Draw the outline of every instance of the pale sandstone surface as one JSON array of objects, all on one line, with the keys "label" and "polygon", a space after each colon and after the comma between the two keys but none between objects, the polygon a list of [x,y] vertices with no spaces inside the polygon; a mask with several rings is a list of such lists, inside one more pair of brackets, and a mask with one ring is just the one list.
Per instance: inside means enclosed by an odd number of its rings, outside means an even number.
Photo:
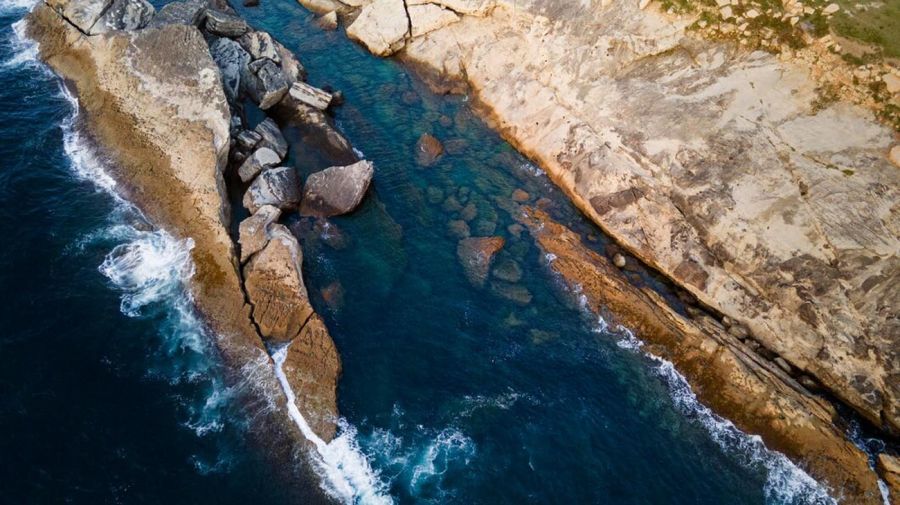
[{"label": "pale sandstone surface", "polygon": [[585,5],[555,1],[493,2],[482,16],[463,16],[460,21],[405,42],[403,57],[445,80],[466,80],[481,106],[510,141],[538,162],[590,218],[642,260],[666,274],[711,307],[746,326],[763,345],[812,376],[874,424],[893,431],[900,430],[900,368],[897,353],[900,348],[900,290],[893,288],[900,279],[900,219],[897,212],[900,172],[887,160],[896,136],[861,109],[840,102],[817,111],[815,86],[806,69],[761,52],[743,52],[730,45],[694,39],[684,29],[691,20],[673,21],[631,2]]}]

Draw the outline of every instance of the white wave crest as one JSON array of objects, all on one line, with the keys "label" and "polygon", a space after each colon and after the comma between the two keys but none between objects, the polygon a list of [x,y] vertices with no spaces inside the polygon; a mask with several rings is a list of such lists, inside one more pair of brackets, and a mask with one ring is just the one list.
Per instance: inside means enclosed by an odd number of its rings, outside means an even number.
[{"label": "white wave crest", "polygon": [[0,15],[19,14],[31,10],[37,2],[37,0],[0,0]]},{"label": "white wave crest", "polygon": [[[717,415],[699,401],[685,377],[679,373],[671,362],[646,352],[642,353],[656,363],[655,370],[667,386],[676,408],[686,416],[695,420],[706,429],[713,441],[725,452],[736,457],[740,464],[751,469],[763,468],[766,472],[766,482],[763,489],[767,505],[836,505],[837,501],[828,494],[829,490],[779,452],[768,449],[759,436],[746,434],[729,421]],[[616,344],[621,348],[637,352],[643,347],[643,343],[628,329],[620,325],[616,331],[623,336]],[[600,319],[605,327],[606,322]]]},{"label": "white wave crest", "polygon": [[[23,18],[12,24],[12,34],[5,42],[10,53],[10,57],[0,63],[0,68],[7,70],[19,68],[25,66],[41,66],[38,57],[39,51],[39,47],[38,43],[26,35],[26,22]],[[2,7],[0,7],[0,14],[2,14]]]},{"label": "white wave crest", "polygon": [[311,428],[295,404],[295,395],[282,368],[287,355],[289,344],[273,352],[272,356],[276,365],[276,375],[287,399],[288,414],[300,429],[305,438],[315,446],[318,457],[313,460],[322,480],[323,489],[335,498],[346,504],[384,504],[393,503],[378,475],[372,468],[356,441],[356,430],[345,422],[340,423],[341,433],[329,443],[325,443]]}]

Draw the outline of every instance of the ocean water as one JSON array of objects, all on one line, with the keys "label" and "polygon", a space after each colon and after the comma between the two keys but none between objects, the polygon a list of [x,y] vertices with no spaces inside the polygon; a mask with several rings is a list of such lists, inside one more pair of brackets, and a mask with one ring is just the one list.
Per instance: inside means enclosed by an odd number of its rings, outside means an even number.
[{"label": "ocean water", "polygon": [[[334,112],[337,123],[358,150],[377,165],[373,191],[357,213],[322,223],[288,220],[303,242],[308,288],[341,353],[344,370],[339,386],[340,436],[309,453],[321,476],[321,488],[338,503],[385,503],[830,504],[825,490],[797,467],[699,404],[684,379],[667,363],[642,352],[639,335],[584,313],[573,294],[548,272],[545,259],[526,235],[516,233],[508,202],[512,191],[522,189],[601,251],[608,241],[579,215],[543,175],[471,114],[465,97],[435,96],[397,63],[373,58],[338,32],[321,32],[310,14],[290,0],[264,0],[261,8],[241,10],[255,26],[268,30],[300,57],[313,84],[343,90],[347,102]],[[178,241],[116,195],[115,183],[104,173],[105,163],[81,132],[77,105],[58,80],[35,60],[35,47],[17,35],[29,3],[0,0],[0,224],[5,230],[0,252],[0,329],[0,503],[288,503],[293,483],[274,477],[264,454],[246,440],[253,419],[231,400],[236,385],[226,385],[209,336],[197,319],[183,285],[192,275],[189,240]],[[493,278],[484,289],[469,285],[456,258],[457,240],[448,230],[465,213],[473,235],[499,234],[508,240],[498,259],[522,274],[512,287]],[[303,141],[305,132],[288,126],[292,162],[304,176],[336,161]],[[434,165],[423,169],[415,161],[415,141],[426,131],[440,139],[449,151]],[[633,281],[665,288],[652,274],[636,273]],[[297,411],[285,411],[301,428],[305,422]],[[497,293],[525,295],[531,300],[512,301]],[[274,350],[277,367],[285,349]]]}]

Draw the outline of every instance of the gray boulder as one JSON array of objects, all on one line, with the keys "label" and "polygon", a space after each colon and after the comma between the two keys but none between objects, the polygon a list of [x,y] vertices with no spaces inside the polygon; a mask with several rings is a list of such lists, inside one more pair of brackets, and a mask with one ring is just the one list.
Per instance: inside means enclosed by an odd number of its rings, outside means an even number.
[{"label": "gray boulder", "polygon": [[142,29],[148,25],[156,12],[154,7],[145,0],[114,0],[106,12],[98,22],[93,26],[92,33],[101,33],[113,30],[131,31]]},{"label": "gray boulder", "polygon": [[320,110],[326,110],[332,102],[332,94],[301,81],[296,81],[289,87],[288,95],[291,101],[308,105]]},{"label": "gray boulder", "polygon": [[276,51],[280,59],[280,64],[286,76],[291,83],[298,81],[304,81],[306,78],[306,70],[293,53],[277,41],[273,39],[273,43]]},{"label": "gray boulder", "polygon": [[288,144],[277,124],[270,118],[265,118],[253,131],[261,137],[261,141],[263,145],[275,151],[282,159],[286,157],[288,150]]},{"label": "gray boulder", "polygon": [[217,66],[219,67],[222,78],[223,87],[227,97],[231,100],[236,99],[240,94],[242,80],[246,74],[245,69],[250,61],[250,56],[236,41],[226,38],[218,38],[210,44],[210,53]]},{"label": "gray boulder", "polygon": [[113,1],[111,0],[47,0],[47,5],[58,13],[81,31],[88,34],[93,34],[92,29]]},{"label": "gray boulder", "polygon": [[242,130],[237,134],[236,139],[237,147],[246,152],[250,152],[262,141],[263,137],[258,132],[251,130]]},{"label": "gray boulder", "polygon": [[373,163],[363,160],[351,165],[332,167],[310,175],[306,182],[300,211],[301,215],[310,216],[327,217],[349,213],[355,209],[362,200],[371,182],[374,172]]},{"label": "gray boulder", "polygon": [[202,21],[206,11],[207,3],[202,0],[184,0],[172,2],[163,6],[153,18],[148,26],[153,27],[157,27],[172,24],[178,24],[199,26]]},{"label": "gray boulder", "polygon": [[293,167],[278,167],[265,170],[255,178],[243,197],[243,206],[254,213],[264,205],[272,205],[281,209],[288,209],[296,207],[301,198],[300,181]]},{"label": "gray boulder", "polygon": [[215,10],[210,9],[206,10],[205,25],[206,30],[210,33],[219,36],[232,38],[239,37],[249,30],[249,26],[246,21],[238,16]]},{"label": "gray boulder", "polygon": [[262,147],[251,153],[238,169],[238,173],[242,181],[248,182],[258,175],[263,170],[274,166],[280,163],[281,159],[276,152],[266,147]]},{"label": "gray boulder", "polygon": [[242,47],[251,55],[254,60],[267,58],[277,63],[281,63],[281,58],[277,50],[276,44],[272,38],[267,32],[252,31],[244,34],[238,40]]},{"label": "gray boulder", "polygon": [[287,92],[290,84],[281,68],[273,61],[269,59],[252,61],[249,66],[250,72],[255,78],[251,79],[253,84],[247,83],[246,89],[251,98],[258,104],[261,109],[266,110],[279,102]]}]

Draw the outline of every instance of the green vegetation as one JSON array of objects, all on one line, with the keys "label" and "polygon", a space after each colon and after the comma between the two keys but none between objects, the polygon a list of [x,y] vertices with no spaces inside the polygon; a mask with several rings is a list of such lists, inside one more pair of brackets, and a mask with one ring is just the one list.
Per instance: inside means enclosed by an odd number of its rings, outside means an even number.
[{"label": "green vegetation", "polygon": [[842,8],[831,20],[830,25],[838,35],[882,48],[885,56],[892,58],[900,58],[900,0],[888,0],[865,2],[860,2],[848,0],[836,0]]}]

